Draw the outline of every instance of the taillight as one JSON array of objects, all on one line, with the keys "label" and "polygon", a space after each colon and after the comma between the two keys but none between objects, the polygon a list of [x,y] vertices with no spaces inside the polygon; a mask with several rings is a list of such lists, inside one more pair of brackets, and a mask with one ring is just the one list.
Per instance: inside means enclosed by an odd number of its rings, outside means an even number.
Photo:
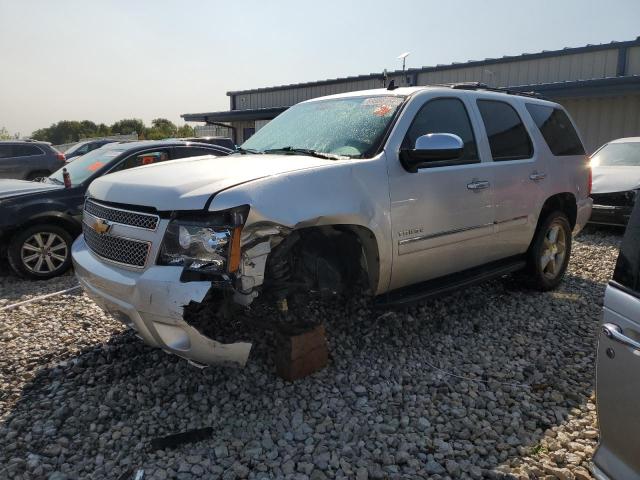
[{"label": "taillight", "polygon": [[62,153],[57,153],[56,156],[57,159],[63,162],[67,161],[66,160],[66,158],[64,154]]},{"label": "taillight", "polygon": [[592,189],[592,185],[593,181],[592,176],[592,169],[591,165],[588,165],[588,191],[587,196],[591,195]]}]

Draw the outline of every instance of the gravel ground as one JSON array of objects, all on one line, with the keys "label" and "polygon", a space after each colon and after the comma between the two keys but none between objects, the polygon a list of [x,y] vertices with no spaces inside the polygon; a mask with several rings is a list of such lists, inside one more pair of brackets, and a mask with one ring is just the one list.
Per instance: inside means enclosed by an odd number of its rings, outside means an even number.
[{"label": "gravel ground", "polygon": [[[330,367],[303,380],[288,384],[274,375],[274,365],[267,348],[258,348],[245,369],[214,367],[200,370],[177,358],[147,347],[79,292],[0,313],[0,478],[46,478],[54,480],[85,478],[130,479],[138,469],[144,469],[146,479],[239,478],[287,478],[321,480],[327,478],[513,478],[590,479],[587,468],[598,438],[593,394],[596,336],[605,285],[612,272],[620,239],[617,231],[591,230],[577,238],[567,278],[558,291],[543,294],[524,290],[511,278],[491,282],[399,312],[371,311],[361,298],[317,310],[327,326],[331,352]],[[26,282],[6,275],[0,278],[0,306],[75,285],[72,275],[47,282]],[[171,449],[153,450],[151,439],[204,426],[213,428],[206,438]]]}]

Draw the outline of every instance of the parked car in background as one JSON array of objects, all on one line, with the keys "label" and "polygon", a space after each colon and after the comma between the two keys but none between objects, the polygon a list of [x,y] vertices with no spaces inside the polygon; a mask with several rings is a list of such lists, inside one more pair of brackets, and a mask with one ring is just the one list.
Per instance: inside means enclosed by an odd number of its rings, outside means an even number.
[{"label": "parked car in background", "polygon": [[64,152],[67,162],[71,161],[76,157],[83,155],[87,153],[103,146],[109,143],[115,142],[118,140],[103,139],[94,140],[82,141],[77,143],[69,148]]},{"label": "parked car in background", "polygon": [[206,137],[196,137],[180,138],[180,140],[218,145],[233,150],[237,147],[236,146],[232,139],[225,137],[210,136]]},{"label": "parked car in background", "polygon": [[622,243],[613,277],[606,290],[601,333],[599,337],[597,356],[596,385],[596,396],[599,430],[599,444],[593,458],[594,466],[593,473],[598,480],[640,480],[640,415],[637,410],[640,396],[640,201],[632,211]]},{"label": "parked car in background", "polygon": [[9,141],[0,141],[0,178],[32,180],[39,177],[47,176],[64,166],[66,157],[49,143],[29,140],[13,140]]},{"label": "parked car in background", "polygon": [[592,196],[594,204],[590,223],[620,226],[626,225],[637,197],[640,186],[640,137],[631,137],[614,140],[604,145],[592,155],[591,162],[593,177],[593,185]]},{"label": "parked car in background", "polygon": [[561,105],[529,96],[499,93],[479,84],[453,86],[376,89],[314,99],[292,106],[254,134],[230,157],[216,160],[216,169],[196,160],[159,165],[104,177],[90,185],[84,212],[84,233],[73,245],[75,272],[86,293],[132,328],[149,344],[202,364],[230,361],[245,364],[250,350],[244,331],[218,339],[219,323],[191,325],[182,306],[201,303],[203,308],[251,304],[258,297],[285,313],[289,301],[314,293],[346,292],[361,284],[386,305],[401,305],[522,269],[527,283],[540,290],[554,289],[562,280],[571,254],[572,234],[581,230],[591,214],[589,165],[578,133]]},{"label": "parked car in background", "polygon": [[129,143],[110,143],[85,155],[66,165],[70,186],[66,189],[63,169],[58,171],[39,182],[16,180],[0,180],[0,252],[8,258],[10,266],[19,275],[31,278],[48,278],[61,274],[71,266],[70,256],[73,239],[80,233],[85,192],[93,180],[108,173],[127,170],[136,167],[164,161],[206,155],[228,155],[231,151],[222,147],[178,141],[142,141]]}]

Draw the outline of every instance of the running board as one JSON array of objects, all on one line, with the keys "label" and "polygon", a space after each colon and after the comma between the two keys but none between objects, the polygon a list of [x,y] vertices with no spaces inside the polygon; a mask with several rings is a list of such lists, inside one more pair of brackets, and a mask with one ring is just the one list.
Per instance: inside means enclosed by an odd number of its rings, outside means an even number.
[{"label": "running board", "polygon": [[527,265],[522,256],[516,256],[452,274],[394,290],[386,294],[381,295],[374,301],[374,306],[378,308],[391,308],[406,307],[423,300],[439,296],[461,288],[509,274],[522,269]]}]

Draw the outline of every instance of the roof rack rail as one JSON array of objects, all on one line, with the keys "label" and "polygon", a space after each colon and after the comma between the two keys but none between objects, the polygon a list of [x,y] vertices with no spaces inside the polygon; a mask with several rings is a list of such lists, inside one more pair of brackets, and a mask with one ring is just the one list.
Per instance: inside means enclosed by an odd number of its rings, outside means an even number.
[{"label": "roof rack rail", "polygon": [[449,84],[450,88],[456,89],[467,90],[483,90],[496,92],[508,94],[529,97],[534,98],[543,99],[544,97],[536,92],[531,91],[527,92],[523,92],[511,90],[507,88],[501,87],[491,87],[483,83],[479,82],[461,82],[459,83],[455,83]]}]

